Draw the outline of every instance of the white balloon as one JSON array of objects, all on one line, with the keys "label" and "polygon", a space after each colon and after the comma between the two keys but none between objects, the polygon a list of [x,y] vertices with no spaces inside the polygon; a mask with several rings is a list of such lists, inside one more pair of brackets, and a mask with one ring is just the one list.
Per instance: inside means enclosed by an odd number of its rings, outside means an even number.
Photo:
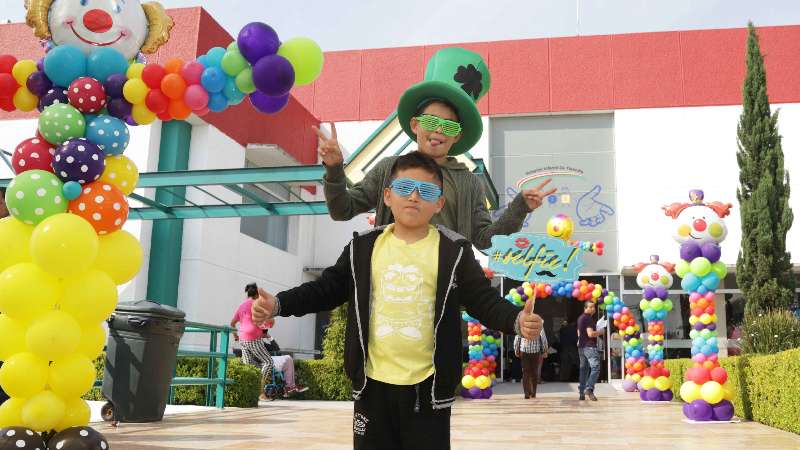
[{"label": "white balloon", "polygon": [[[672,275],[670,273],[665,267],[658,263],[652,263],[643,267],[636,278],[638,286],[642,288],[649,286],[654,288],[660,286],[667,289],[672,285],[673,281]],[[667,277],[663,280],[662,282],[662,277]]]},{"label": "white balloon", "polygon": [[681,211],[676,220],[673,237],[677,242],[682,243],[692,241],[700,245],[707,243],[714,243],[718,244],[724,240],[727,235],[727,228],[723,219],[712,209],[704,205],[692,205]]},{"label": "white balloon", "polygon": [[53,40],[56,45],[70,44],[79,48],[88,56],[95,48],[110,47],[119,51],[128,59],[133,59],[138,53],[148,34],[148,22],[141,4],[138,0],[54,0],[48,16],[48,21]]}]

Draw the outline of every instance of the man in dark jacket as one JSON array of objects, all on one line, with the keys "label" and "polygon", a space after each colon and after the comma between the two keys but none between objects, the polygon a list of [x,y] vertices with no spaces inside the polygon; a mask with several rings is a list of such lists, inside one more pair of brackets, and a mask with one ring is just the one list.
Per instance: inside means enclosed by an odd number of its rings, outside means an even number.
[{"label": "man in dark jacket", "polygon": [[273,296],[262,290],[252,309],[253,321],[260,323],[274,316],[297,316],[332,309],[348,301],[348,318],[345,341],[345,370],[353,385],[354,409],[354,448],[359,449],[449,449],[450,408],[455,401],[455,390],[461,378],[461,306],[489,328],[532,338],[540,334],[542,319],[532,312],[532,302],[521,310],[503,299],[491,286],[474,256],[470,242],[446,228],[430,226],[430,218],[443,206],[441,169],[432,159],[416,151],[398,158],[393,166],[391,188],[384,190],[384,201],[395,217],[395,224],[356,235],[343,252],[335,265],[326,269],[319,279]]}]

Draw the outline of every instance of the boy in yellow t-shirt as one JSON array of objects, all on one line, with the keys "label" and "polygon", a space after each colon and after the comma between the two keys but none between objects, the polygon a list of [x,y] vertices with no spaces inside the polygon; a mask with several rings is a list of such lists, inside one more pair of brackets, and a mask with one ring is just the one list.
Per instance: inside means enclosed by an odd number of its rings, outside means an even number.
[{"label": "boy in yellow t-shirt", "polygon": [[252,309],[253,321],[260,323],[276,316],[297,316],[332,309],[348,301],[348,317],[345,342],[345,371],[353,383],[354,411],[353,429],[355,449],[450,449],[450,408],[455,401],[454,393],[461,377],[461,345],[460,306],[490,328],[532,339],[539,335],[542,323],[528,303],[523,311],[505,301],[490,285],[474,256],[470,242],[446,228],[431,226],[430,220],[444,205],[442,171],[434,160],[418,151],[397,158],[391,169],[392,184],[383,193],[383,201],[391,210],[396,223],[354,236],[334,266],[327,268],[319,279],[273,296],[262,290]]}]

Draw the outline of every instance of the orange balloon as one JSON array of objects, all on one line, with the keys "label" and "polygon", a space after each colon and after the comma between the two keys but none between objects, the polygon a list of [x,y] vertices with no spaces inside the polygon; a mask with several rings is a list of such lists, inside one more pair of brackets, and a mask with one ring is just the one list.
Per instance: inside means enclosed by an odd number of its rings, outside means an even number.
[{"label": "orange balloon", "polygon": [[167,73],[161,81],[161,91],[168,97],[173,100],[182,99],[187,87],[185,80],[178,73]]},{"label": "orange balloon", "polygon": [[169,105],[168,110],[169,114],[174,118],[178,120],[183,120],[189,117],[192,112],[190,108],[181,100],[172,100]]},{"label": "orange balloon", "polygon": [[169,74],[176,74],[180,73],[185,62],[179,58],[175,58],[168,60],[164,67],[165,71]]},{"label": "orange balloon", "polygon": [[88,221],[99,235],[110,234],[121,229],[127,220],[129,209],[125,195],[115,186],[101,181],[98,181],[85,185],[79,197],[69,202],[68,209],[70,213],[78,215]]}]

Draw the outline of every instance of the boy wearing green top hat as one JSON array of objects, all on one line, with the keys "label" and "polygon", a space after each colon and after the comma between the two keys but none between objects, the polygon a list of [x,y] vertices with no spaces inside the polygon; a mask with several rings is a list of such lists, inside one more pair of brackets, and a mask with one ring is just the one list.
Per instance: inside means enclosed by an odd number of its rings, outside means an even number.
[{"label": "boy wearing green top hat", "polygon": [[[433,158],[441,166],[444,176],[445,207],[432,220],[433,224],[442,225],[459,233],[481,249],[490,248],[492,235],[510,234],[520,230],[526,215],[540,206],[544,197],[556,193],[556,189],[544,190],[548,180],[533,189],[525,190],[515,197],[498,220],[493,223],[485,204],[485,194],[478,178],[454,158],[472,148],[480,139],[483,129],[481,115],[475,103],[487,93],[490,86],[490,75],[487,67],[480,55],[459,47],[449,47],[438,51],[428,63],[424,81],[412,86],[401,96],[397,111],[400,124],[407,135],[416,140],[419,151]],[[324,180],[324,191],[330,216],[337,221],[348,220],[359,214],[376,209],[376,227],[393,223],[392,211],[382,203],[382,194],[391,181],[390,169],[397,157],[386,157],[367,173],[364,180],[348,190],[343,165],[343,156],[337,140],[335,125],[331,124],[331,137],[314,127],[320,139],[319,151],[326,169]]]}]

